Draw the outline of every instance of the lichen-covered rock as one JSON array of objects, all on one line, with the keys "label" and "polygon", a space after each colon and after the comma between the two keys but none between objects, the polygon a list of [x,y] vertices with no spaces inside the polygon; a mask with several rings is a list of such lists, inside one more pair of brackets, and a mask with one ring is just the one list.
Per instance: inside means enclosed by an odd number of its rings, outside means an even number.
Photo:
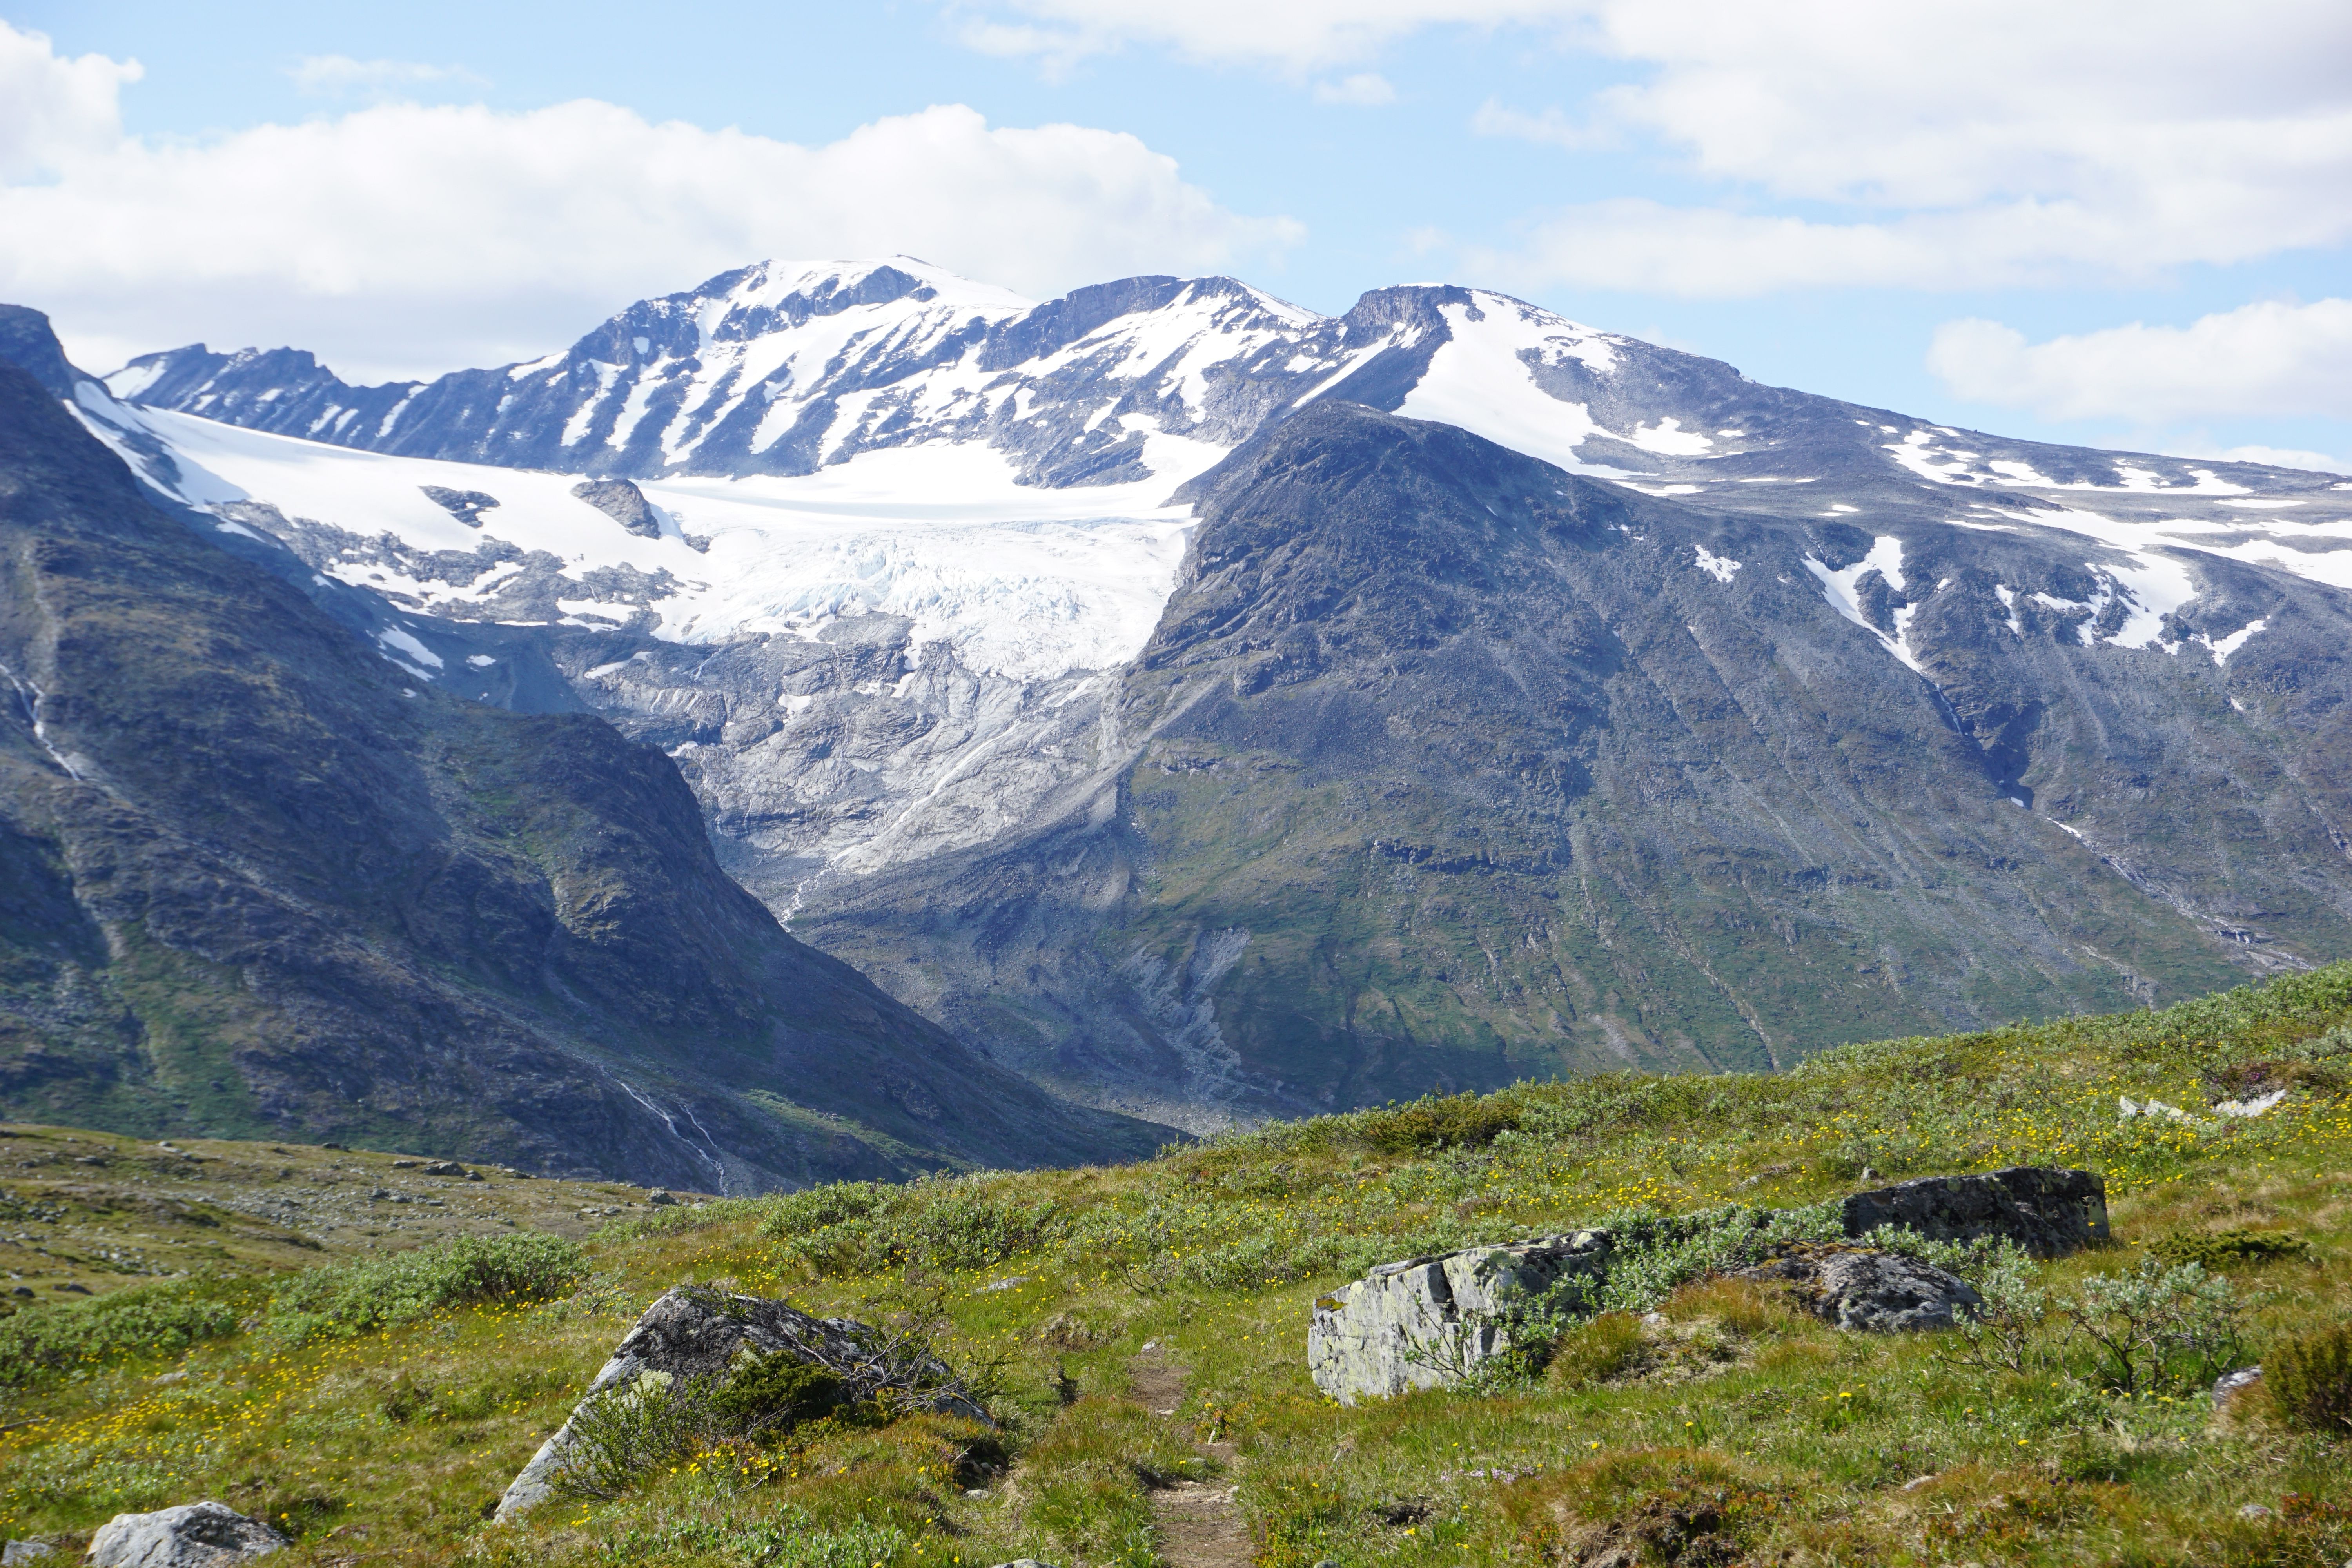
[{"label": "lichen-covered rock", "polygon": [[1874,1332],[1903,1331],[1948,1328],[1982,1310],[1982,1299],[1973,1288],[1955,1275],[1916,1259],[1879,1249],[1800,1245],[1768,1261],[1739,1272],[1737,1277],[1787,1284],[1805,1308],[1842,1330]]},{"label": "lichen-covered rock", "polygon": [[290,1544],[288,1539],[262,1521],[239,1513],[218,1501],[207,1500],[148,1513],[119,1515],[96,1531],[85,1559],[91,1568],[219,1568],[278,1551]]},{"label": "lichen-covered rock", "polygon": [[[571,1454],[581,1407],[605,1391],[634,1385],[730,1374],[751,1359],[784,1353],[841,1374],[855,1393],[866,1393],[866,1371],[882,1375],[882,1337],[866,1325],[845,1319],[818,1319],[776,1300],[681,1287],[667,1292],[648,1308],[621,1342],[566,1422],[518,1474],[500,1500],[495,1518],[509,1521],[551,1497]],[[928,1357],[887,1369],[901,1403],[988,1421],[986,1412],[967,1396],[947,1365]]]},{"label": "lichen-covered rock", "polygon": [[1588,1289],[1604,1274],[1612,1244],[1606,1231],[1588,1231],[1386,1264],[1316,1302],[1307,1348],[1310,1373],[1318,1387],[1344,1405],[1454,1382],[1509,1348],[1508,1320],[1513,1308],[1556,1288]]},{"label": "lichen-covered rock", "polygon": [[2103,1178],[2089,1171],[2033,1167],[2013,1167],[1988,1173],[1917,1179],[1853,1194],[1843,1201],[1843,1221],[1846,1236],[1858,1238],[1881,1226],[1901,1226],[1931,1239],[1964,1242],[1984,1237],[2005,1237],[2040,1258],[2060,1256],[2110,1238]]}]

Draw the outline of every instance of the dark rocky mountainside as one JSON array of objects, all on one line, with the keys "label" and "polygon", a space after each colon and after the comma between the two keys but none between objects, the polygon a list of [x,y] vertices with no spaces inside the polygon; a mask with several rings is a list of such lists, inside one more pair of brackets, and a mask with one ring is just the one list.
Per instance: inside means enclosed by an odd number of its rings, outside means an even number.
[{"label": "dark rocky mountainside", "polygon": [[1059,1104],[884,995],[843,963],[797,942],[716,866],[695,801],[668,761],[586,714],[525,716],[467,701],[407,677],[287,584],[155,510],[128,471],[26,370],[0,367],[0,1117],[136,1131],[340,1139],[709,1190],[751,1190],[961,1163],[1058,1163],[1148,1151],[1162,1130]]},{"label": "dark rocky mountainside", "polygon": [[[1496,292],[1431,284],[1374,290],[1328,318],[1225,279],[1129,278],[1036,305],[901,258],[882,263],[758,264],[628,308],[545,359],[389,387],[352,388],[296,353],[168,351],[72,392],[79,416],[242,551],[276,544],[314,593],[422,683],[514,709],[587,709],[677,760],[726,869],[807,939],[1056,1094],[1190,1128],[1620,1064],[1783,1067],[1831,1043],[2158,1001],[2352,952],[2344,728],[2352,486],[2338,475],[2024,442],[1752,381],[1728,364],[1583,325]],[[588,500],[581,475],[633,487],[643,511]]]},{"label": "dark rocky mountainside", "polygon": [[[2236,973],[2352,951],[2352,619],[2342,594],[2279,572],[2196,557],[2200,605],[2214,625],[2268,624],[2231,657],[2087,643],[2084,544],[1949,526],[1945,490],[1855,526],[1820,512],[1733,514],[1579,479],[1461,431],[1327,402],[1300,412],[1197,482],[1201,519],[1184,579],[1117,704],[1102,771],[1068,795],[1054,826],[1015,841],[833,885],[795,928],[1047,1082],[1188,1085],[1195,1100],[1244,1113],[1319,1108],[1641,1061],[1746,1069],[1790,1065],[1826,1043],[2142,1001],[2227,984]],[[1829,579],[1850,585],[1850,615],[1823,593]]]}]

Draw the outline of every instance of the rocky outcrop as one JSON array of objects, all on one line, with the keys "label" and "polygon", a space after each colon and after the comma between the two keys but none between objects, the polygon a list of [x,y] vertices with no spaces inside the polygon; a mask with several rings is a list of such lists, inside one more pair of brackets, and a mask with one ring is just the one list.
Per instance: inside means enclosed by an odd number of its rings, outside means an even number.
[{"label": "rocky outcrop", "polygon": [[1797,1247],[1761,1265],[1739,1271],[1737,1277],[1785,1285],[1806,1310],[1843,1331],[1873,1332],[1906,1331],[1949,1328],[1983,1307],[1981,1296],[1958,1276],[1913,1258],[1882,1249],[1832,1247]]},{"label": "rocky outcrop", "polygon": [[263,1521],[241,1514],[217,1501],[206,1500],[149,1513],[119,1515],[99,1529],[92,1538],[86,1559],[91,1568],[220,1568],[280,1550],[291,1542]]},{"label": "rocky outcrop", "polygon": [[1984,1174],[1923,1178],[1853,1194],[1845,1200],[1843,1217],[1846,1235],[1858,1238],[1882,1227],[1898,1226],[1936,1241],[1968,1241],[1993,1236],[2011,1240],[2037,1258],[2059,1257],[2110,1238],[2103,1177],[2092,1172],[2033,1167],[2013,1167]]},{"label": "rocky outcrop", "polygon": [[646,1310],[615,1349],[570,1416],[514,1479],[499,1503],[495,1518],[509,1521],[551,1498],[574,1453],[582,1410],[603,1394],[633,1387],[657,1387],[697,1380],[720,1382],[751,1363],[783,1354],[835,1375],[848,1399],[869,1399],[887,1390],[899,1408],[928,1408],[985,1422],[991,1419],[949,1367],[918,1344],[848,1319],[818,1319],[773,1299],[680,1287],[666,1293]]},{"label": "rocky outcrop", "polygon": [[1315,1301],[1307,1351],[1309,1371],[1318,1387],[1344,1405],[1457,1382],[1511,1348],[1510,1320],[1515,1308],[1566,1286],[1573,1292],[1599,1283],[1612,1249],[1608,1232],[1588,1231],[1381,1265],[1360,1279]]},{"label": "rocky outcrop", "polygon": [[573,486],[570,493],[614,520],[627,533],[654,540],[661,536],[660,520],[637,485],[625,479],[588,479]]},{"label": "rocky outcrop", "polygon": [[[1315,1302],[1307,1343],[1308,1370],[1318,1386],[1343,1405],[1460,1382],[1510,1349],[1515,1319],[1539,1300],[1546,1314],[1578,1311],[1596,1300],[1611,1269],[1635,1243],[1601,1230],[1586,1231],[1386,1264]],[[2086,1171],[2015,1167],[1985,1174],[1924,1179],[1854,1194],[1843,1205],[1842,1227],[1854,1239],[1893,1225],[1941,1242],[2003,1237],[2044,1258],[2108,1239],[2103,1177]],[[1759,1262],[1756,1249],[1718,1265],[1733,1276],[1786,1287],[1805,1309],[1843,1331],[1881,1332],[1948,1329],[1984,1305],[1979,1292],[1955,1274],[1887,1248],[1825,1241],[1773,1244]]]}]

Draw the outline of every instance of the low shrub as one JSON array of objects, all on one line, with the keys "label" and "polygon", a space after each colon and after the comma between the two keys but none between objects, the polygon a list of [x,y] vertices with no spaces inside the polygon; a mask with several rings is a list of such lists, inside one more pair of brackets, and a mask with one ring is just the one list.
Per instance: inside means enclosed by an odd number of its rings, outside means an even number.
[{"label": "low shrub", "polygon": [[2153,1254],[2171,1264],[2196,1263],[2209,1271],[2234,1264],[2262,1263],[2275,1259],[2308,1256],[2308,1245],[2298,1234],[2289,1231],[2263,1231],[2231,1229],[2215,1233],[2178,1233],[2158,1238],[2148,1246]]},{"label": "low shrub", "polygon": [[2273,1344],[2263,1359],[2263,1384],[2279,1416],[2292,1426],[2337,1435],[2352,1432],[2352,1324],[2338,1323]]},{"label": "low shrub", "polygon": [[271,1333],[298,1343],[322,1338],[347,1338],[467,1303],[501,1300],[520,1301],[548,1300],[566,1292],[586,1274],[585,1258],[578,1245],[553,1236],[531,1234],[492,1237],[465,1237],[446,1244],[383,1258],[308,1268],[276,1292],[265,1322]]},{"label": "low shrub", "polygon": [[235,1332],[239,1319],[233,1306],[177,1282],[131,1288],[87,1301],[27,1308],[0,1321],[0,1386],[24,1386],[89,1366],[102,1364],[134,1355],[173,1356],[200,1342]]},{"label": "low shrub", "polygon": [[1050,1199],[1026,1204],[995,1195],[971,1183],[952,1179],[917,1182],[893,1190],[852,1184],[814,1190],[778,1202],[761,1232],[826,1275],[851,1276],[903,1268],[953,1271],[987,1268],[1036,1249],[1059,1237],[1059,1209]]},{"label": "low shrub", "polygon": [[1368,1147],[1385,1152],[1402,1153],[1424,1152],[1444,1144],[1459,1148],[1486,1147],[1502,1133],[1520,1128],[1521,1115],[1517,1105],[1503,1100],[1463,1094],[1450,1097],[1428,1096],[1393,1110],[1365,1113],[1356,1135]]},{"label": "low shrub", "polygon": [[1557,1386],[1578,1390],[1603,1384],[1625,1372],[1639,1360],[1643,1347],[1639,1321],[1631,1312],[1608,1312],[1569,1330],[1553,1342],[1545,1373],[1546,1381]]},{"label": "low shrub", "polygon": [[1668,1319],[1679,1321],[1714,1321],[1736,1335],[1753,1336],[1786,1329],[1797,1323],[1797,1313],[1787,1289],[1753,1280],[1717,1277],[1694,1281],[1676,1289],[1658,1309]]},{"label": "low shrub", "polygon": [[2239,1295],[2228,1280],[2210,1274],[2194,1261],[2168,1267],[2153,1256],[2143,1256],[2132,1272],[2086,1278],[2074,1296],[2057,1302],[2057,1311],[2093,1352],[2101,1381],[2124,1394],[2202,1387],[2245,1358],[2242,1317],[2252,1302]]}]

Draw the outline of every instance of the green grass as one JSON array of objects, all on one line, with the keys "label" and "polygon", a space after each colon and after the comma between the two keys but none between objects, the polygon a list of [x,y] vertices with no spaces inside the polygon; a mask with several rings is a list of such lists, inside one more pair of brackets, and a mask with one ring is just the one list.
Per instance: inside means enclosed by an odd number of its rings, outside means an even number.
[{"label": "green grass", "polygon": [[[1313,1297],[1375,1261],[1620,1217],[1818,1204],[1873,1180],[2040,1162],[2105,1172],[2117,1244],[2029,1270],[2052,1300],[2113,1300],[2147,1261],[2215,1270],[2245,1300],[2248,1352],[2296,1342],[2318,1377],[2343,1358],[2322,1332],[2352,1314],[2352,964],[2148,1013],[1844,1048],[1778,1076],[1611,1075],[1281,1124],[1113,1168],[958,1176],[632,1214],[589,1237],[576,1280],[567,1266],[476,1301],[465,1290],[380,1292],[413,1304],[339,1335],[288,1336],[271,1302],[344,1299],[294,1274],[244,1281],[243,1330],[80,1363],[0,1398],[0,1530],[69,1542],[115,1512],[211,1496],[276,1517],[299,1541],[287,1564],[354,1557],[422,1563],[985,1565],[1020,1555],[1147,1568],[1158,1554],[1150,1493],[1177,1476],[1234,1486],[1265,1568],[1381,1563],[1413,1568],[1591,1561],[1613,1552],[1653,1562],[2336,1564],[2352,1555],[2352,1433],[2244,1399],[2224,1417],[2172,1373],[2130,1396],[2060,1317],[2027,1330],[2023,1373],[1970,1366],[1960,1335],[1843,1336],[1768,1291],[1660,1267],[1624,1312],[1570,1328],[1549,1367],[1520,1382],[1341,1410],[1307,1382],[1302,1350]],[[949,1359],[991,1384],[1000,1431],[937,1415],[803,1422],[759,1452],[714,1443],[612,1500],[555,1502],[520,1526],[489,1526],[482,1510],[564,1415],[639,1309],[684,1280],[719,1281],[872,1320],[935,1297]],[[2210,1112],[2249,1082],[2291,1086],[2278,1110],[2247,1121]],[[2119,1116],[2118,1096],[2180,1106],[2191,1120]],[[1146,1396],[1137,1380],[1165,1358],[1186,1380]]]}]

